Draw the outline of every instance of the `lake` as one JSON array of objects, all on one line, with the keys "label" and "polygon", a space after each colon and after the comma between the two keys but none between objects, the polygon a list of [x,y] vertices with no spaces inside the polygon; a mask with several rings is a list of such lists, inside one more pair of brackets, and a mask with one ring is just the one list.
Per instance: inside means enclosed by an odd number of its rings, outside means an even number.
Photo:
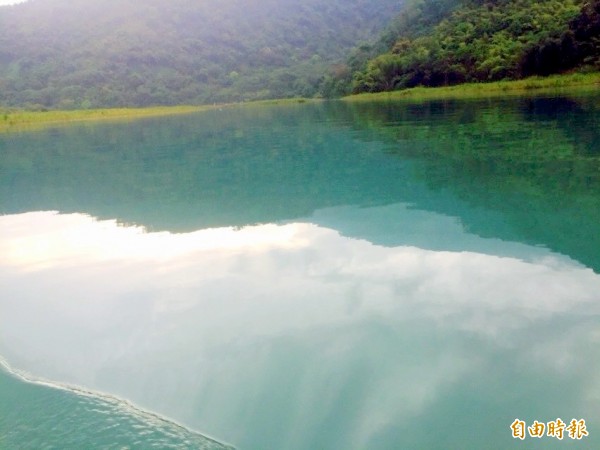
[{"label": "lake", "polygon": [[[363,449],[600,448],[600,95],[565,97],[411,103],[311,103],[292,105],[235,107],[189,115],[115,123],[90,123],[0,135],[0,448],[116,448]],[[520,419],[527,426],[544,423],[544,437],[514,438]],[[565,422],[564,440],[546,433],[558,418]],[[570,438],[567,427],[578,431],[580,440]]]}]

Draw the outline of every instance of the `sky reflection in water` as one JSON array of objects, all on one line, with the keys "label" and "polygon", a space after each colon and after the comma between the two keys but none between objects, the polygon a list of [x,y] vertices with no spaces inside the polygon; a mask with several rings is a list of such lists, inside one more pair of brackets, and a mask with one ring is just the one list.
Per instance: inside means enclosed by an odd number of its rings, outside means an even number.
[{"label": "sky reflection in water", "polygon": [[[84,125],[0,137],[0,354],[14,367],[44,378],[110,393],[245,449],[391,449],[600,448],[599,308],[600,302],[600,115],[597,98],[581,98],[446,102],[418,104],[328,102],[280,107],[232,108],[195,115],[112,124]],[[591,435],[582,442],[546,438],[515,442],[508,426],[518,417],[524,421],[585,418]],[[66,418],[90,404],[22,387],[12,401],[53,397],[38,413],[59,411]],[[7,390],[16,383],[0,379],[0,448]],[[105,438],[127,445],[138,428],[132,425],[117,440],[108,428]],[[81,416],[82,430],[95,426],[96,415]],[[26,412],[13,415],[22,424],[37,423]],[[27,446],[30,433],[15,441]]]},{"label": "sky reflection in water", "polygon": [[[525,421],[586,418],[590,430],[597,431],[600,388],[598,377],[600,333],[597,323],[600,277],[587,267],[546,249],[468,235],[455,219],[397,204],[370,208],[334,208],[317,211],[304,221],[230,228],[215,228],[186,233],[154,232],[80,214],[37,212],[0,216],[0,280],[5,294],[0,299],[0,351],[14,366],[47,378],[115,394],[244,448],[453,448],[475,448],[491,441],[503,447],[514,445],[508,426],[517,416]],[[356,225],[383,216],[407,229],[404,242],[382,245],[340,225],[348,214]],[[546,448],[573,444],[545,439],[531,445]],[[424,235],[440,237],[434,243]]]}]

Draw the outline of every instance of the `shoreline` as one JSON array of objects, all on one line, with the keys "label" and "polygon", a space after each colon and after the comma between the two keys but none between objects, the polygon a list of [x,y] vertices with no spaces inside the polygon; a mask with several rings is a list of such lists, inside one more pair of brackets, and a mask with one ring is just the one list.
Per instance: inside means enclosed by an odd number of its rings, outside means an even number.
[{"label": "shoreline", "polygon": [[179,106],[169,106],[134,108],[109,108],[82,110],[62,110],[32,111],[13,109],[0,109],[0,132],[21,131],[43,128],[50,126],[74,123],[128,120],[194,113],[217,108],[225,105],[204,105],[200,106],[183,105]]},{"label": "shoreline", "polygon": [[[460,100],[523,96],[556,95],[583,93],[600,89],[600,71],[591,73],[576,73],[557,75],[546,77],[532,77],[520,80],[501,81],[486,83],[470,83],[439,87],[416,87],[403,90],[355,94],[336,100],[351,103],[375,101],[396,101],[417,102],[443,100]],[[132,120],[146,118],[188,114],[218,109],[236,107],[283,105],[326,101],[319,98],[290,98],[252,101],[248,102],[193,106],[191,105],[120,108],[109,108],[82,110],[62,110],[32,111],[0,108],[0,133],[19,131],[28,131],[66,124],[92,122]]]},{"label": "shoreline", "polygon": [[584,92],[600,88],[600,71],[591,73],[577,73],[554,75],[543,77],[536,76],[518,80],[510,80],[485,83],[465,83],[452,86],[432,87],[416,87],[402,90],[355,94],[344,97],[340,100],[347,102],[357,102],[379,100],[403,100],[415,102],[425,101],[494,98],[509,96],[525,96]]},{"label": "shoreline", "polygon": [[33,111],[5,108],[0,107],[0,133],[37,130],[55,126],[59,126],[77,123],[90,123],[108,121],[128,121],[146,118],[191,114],[213,110],[219,110],[224,108],[258,106],[287,105],[321,101],[321,99],[289,98],[291,99],[282,99],[260,100],[247,102],[204,105],[155,106],[147,107],[102,108],[85,110],[59,110]]}]

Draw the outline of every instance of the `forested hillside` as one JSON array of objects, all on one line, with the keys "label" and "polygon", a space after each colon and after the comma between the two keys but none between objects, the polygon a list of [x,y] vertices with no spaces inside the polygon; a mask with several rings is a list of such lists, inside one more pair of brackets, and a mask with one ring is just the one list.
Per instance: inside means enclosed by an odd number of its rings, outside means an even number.
[{"label": "forested hillside", "polygon": [[354,92],[373,92],[405,88],[419,85],[436,86],[471,82],[521,78],[532,75],[547,75],[575,69],[600,70],[600,0],[410,0],[381,41],[386,50],[355,69],[352,80],[348,77],[343,81],[347,86],[351,84]]},{"label": "forested hillside", "polygon": [[349,50],[360,42],[373,39],[402,8],[399,0],[146,0],[29,0],[23,4],[0,8],[0,106],[40,108],[74,108],[208,103],[295,96],[314,96],[328,73],[344,73],[345,67],[334,64],[345,60]]}]

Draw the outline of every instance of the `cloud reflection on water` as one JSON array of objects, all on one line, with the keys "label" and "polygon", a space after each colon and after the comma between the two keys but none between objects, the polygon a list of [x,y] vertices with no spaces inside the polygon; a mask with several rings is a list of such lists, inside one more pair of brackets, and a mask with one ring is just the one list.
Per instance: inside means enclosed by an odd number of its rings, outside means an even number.
[{"label": "cloud reflection on water", "polygon": [[[487,405],[490,418],[507,413],[501,406],[509,390],[528,391],[528,382],[511,386],[516,377],[526,380],[542,375],[552,381],[580,379],[589,389],[572,400],[582,414],[598,405],[597,355],[600,277],[592,271],[552,252],[532,248],[530,259],[492,255],[484,239],[471,237],[470,251],[429,250],[409,245],[386,247],[361,239],[342,236],[337,230],[307,222],[212,229],[180,234],[146,232],[143,228],[96,220],[86,215],[39,212],[0,217],[0,277],[3,293],[0,299],[0,350],[13,365],[44,377],[111,392],[246,448],[291,448],[378,448],[398,439],[398,430],[415,426],[415,418],[434,413],[444,399],[461,391],[468,379],[477,390],[482,378],[491,378],[497,391]],[[488,251],[478,254],[473,239]],[[574,406],[563,400],[562,409]],[[506,373],[494,380],[493,372]]]}]

